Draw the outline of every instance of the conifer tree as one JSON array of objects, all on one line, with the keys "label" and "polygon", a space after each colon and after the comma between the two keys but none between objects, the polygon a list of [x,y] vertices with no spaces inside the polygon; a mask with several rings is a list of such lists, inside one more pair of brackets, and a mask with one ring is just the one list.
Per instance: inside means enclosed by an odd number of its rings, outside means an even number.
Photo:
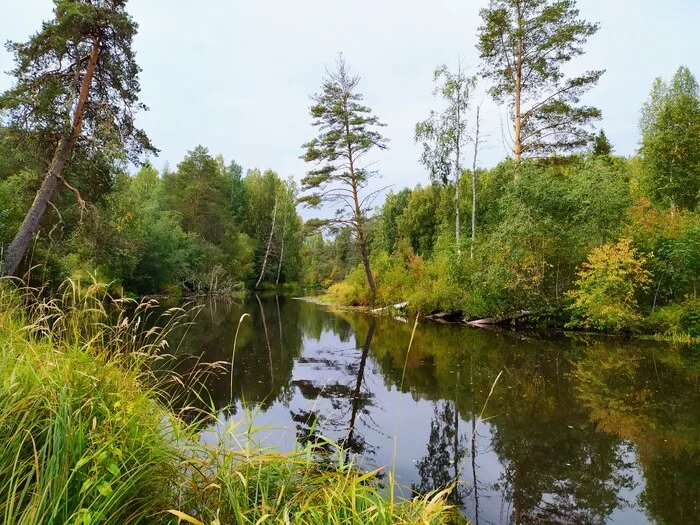
[{"label": "conifer tree", "polygon": [[319,207],[325,203],[337,206],[335,219],[316,221],[319,226],[337,225],[349,226],[353,229],[371,292],[376,293],[376,287],[370,266],[366,226],[367,214],[380,189],[363,194],[370,180],[378,174],[369,168],[366,162],[366,155],[374,148],[381,150],[386,149],[387,141],[376,129],[384,125],[372,113],[370,108],[362,104],[363,96],[356,90],[361,78],[351,75],[342,55],[338,58],[336,70],[327,74],[323,81],[321,92],[311,96],[315,104],[309,109],[314,120],[313,125],[319,129],[319,135],[302,146],[306,149],[303,160],[317,165],[302,180],[302,191],[307,193],[299,199],[311,207]]},{"label": "conifer tree", "polygon": [[491,0],[489,6],[480,12],[484,24],[479,29],[479,50],[483,65],[482,75],[493,82],[490,93],[497,103],[507,103],[513,123],[513,152],[516,163],[526,156],[540,157],[555,153],[580,149],[591,143],[592,136],[587,127],[601,116],[600,109],[579,105],[580,97],[598,82],[604,70],[590,71],[572,78],[566,78],[561,68],[574,58],[583,54],[583,46],[589,37],[596,33],[599,26],[581,19],[574,0]]},{"label": "conifer tree", "polygon": [[125,10],[126,0],[54,0],[54,17],[25,43],[7,43],[8,50],[15,56],[15,85],[0,96],[0,110],[3,122],[11,132],[32,134],[53,147],[54,152],[42,184],[19,230],[5,252],[0,274],[14,275],[59,183],[66,185],[82,201],[77,191],[63,176],[74,150],[79,147],[94,152],[107,150],[120,151],[125,159],[134,161],[145,151],[156,152],[145,133],[134,125],[134,113],[146,107],[138,101],[140,69],[135,61],[131,43],[138,27]]}]

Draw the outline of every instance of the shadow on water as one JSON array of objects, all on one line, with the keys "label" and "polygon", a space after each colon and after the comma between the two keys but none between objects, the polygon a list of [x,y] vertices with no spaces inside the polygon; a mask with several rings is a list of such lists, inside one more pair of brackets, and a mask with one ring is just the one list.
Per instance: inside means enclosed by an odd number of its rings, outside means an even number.
[{"label": "shadow on water", "polygon": [[[198,357],[204,362],[230,361],[233,340],[240,315],[251,315],[241,325],[235,359],[232,400],[228,368],[206,379],[207,403],[220,411],[219,420],[208,422],[213,428],[240,419],[242,407],[254,408],[255,424],[267,424],[279,430],[266,433],[265,443],[287,449],[324,435],[344,445],[364,467],[387,466],[394,469],[399,482],[409,488],[405,495],[439,489],[458,481],[451,499],[473,523],[558,524],[640,523],[691,524],[700,520],[700,391],[698,383],[700,364],[697,350],[654,342],[485,331],[462,326],[423,323],[418,326],[410,354],[406,356],[412,326],[389,319],[339,311],[285,297],[251,296],[243,301],[208,301],[184,339],[182,351]],[[503,372],[481,420],[479,416],[498,373]]]}]

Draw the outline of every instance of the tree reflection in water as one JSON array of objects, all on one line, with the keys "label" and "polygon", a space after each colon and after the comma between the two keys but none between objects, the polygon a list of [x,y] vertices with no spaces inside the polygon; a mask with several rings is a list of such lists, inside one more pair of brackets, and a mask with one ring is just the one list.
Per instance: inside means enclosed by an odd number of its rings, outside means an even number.
[{"label": "tree reflection in water", "polygon": [[420,480],[419,484],[413,484],[413,490],[423,494],[433,491],[453,487],[449,497],[450,502],[461,507],[464,503],[467,487],[463,483],[459,483],[461,475],[461,463],[466,454],[466,447],[461,443],[467,438],[459,433],[459,415],[454,401],[441,401],[434,404],[434,413],[430,425],[430,432],[426,455],[417,464]]},{"label": "tree reflection in water", "polygon": [[[238,317],[246,311],[253,319],[241,326],[234,375],[234,398],[230,399],[228,370],[206,381],[207,392],[218,411],[228,406],[255,406],[260,417],[293,430],[291,438],[303,443],[323,435],[345,445],[349,453],[374,458],[379,466],[394,465],[401,482],[421,492],[438,489],[460,480],[451,500],[475,523],[551,524],[646,523],[698,523],[700,485],[700,394],[697,352],[660,343],[478,330],[460,326],[419,323],[410,353],[406,355],[412,327],[384,317],[376,318],[346,311],[337,312],[309,303],[262,295],[245,301],[209,304],[192,327],[182,348],[207,362],[228,361]],[[504,372],[490,399],[483,422],[478,418],[496,376]],[[241,418],[232,412],[221,415]]]}]

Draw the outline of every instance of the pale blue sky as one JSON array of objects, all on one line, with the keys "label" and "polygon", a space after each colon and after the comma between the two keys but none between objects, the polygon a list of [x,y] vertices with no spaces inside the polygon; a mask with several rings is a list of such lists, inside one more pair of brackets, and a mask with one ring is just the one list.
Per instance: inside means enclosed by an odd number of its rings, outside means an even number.
[{"label": "pale blue sky", "polygon": [[[300,158],[303,143],[315,135],[308,112],[308,95],[319,89],[325,66],[330,65],[341,50],[354,72],[361,76],[365,101],[388,126],[384,129],[391,149],[376,156],[384,182],[397,188],[427,181],[427,175],[417,161],[421,149],[413,142],[413,127],[436,104],[432,96],[432,71],[439,63],[455,64],[459,55],[470,70],[477,72],[476,30],[480,22],[478,11],[488,0],[305,0],[293,3],[287,0],[130,0],[128,9],[141,27],[135,45],[141,68],[142,100],[152,109],[138,119],[161,152],[154,165],[175,164],[198,143],[247,167],[272,168],[284,176],[301,177],[307,168]],[[596,68],[608,71],[584,101],[602,108],[604,118],[601,124],[619,154],[632,155],[638,142],[638,113],[655,76],[670,77],[681,63],[700,76],[700,0],[578,0],[582,17],[601,23],[601,31],[588,42],[586,55],[572,64],[572,71]],[[51,0],[0,0],[0,40],[23,40],[51,15]],[[507,155],[502,139],[506,113],[485,98],[486,127],[490,134],[489,149],[482,153],[482,166],[492,166]],[[12,62],[4,49],[0,53],[0,71],[9,70]],[[1,73],[0,90],[7,89],[12,79]]]}]

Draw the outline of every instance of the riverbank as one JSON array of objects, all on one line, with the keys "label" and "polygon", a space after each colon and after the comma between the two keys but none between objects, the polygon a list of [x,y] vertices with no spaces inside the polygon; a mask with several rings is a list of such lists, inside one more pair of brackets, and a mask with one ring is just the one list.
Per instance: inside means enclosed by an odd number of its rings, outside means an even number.
[{"label": "riverbank", "polygon": [[[387,498],[375,472],[363,473],[343,461],[345,454],[332,444],[336,451],[322,464],[315,459],[318,452],[312,445],[288,454],[254,446],[255,439],[246,439],[241,450],[200,444],[197,425],[186,425],[180,415],[168,409],[173,396],[168,385],[185,382],[183,377],[154,371],[153,362],[162,359],[167,347],[168,330],[177,324],[181,309],[168,309],[162,329],[145,329],[148,306],[132,306],[129,316],[123,311],[106,311],[104,297],[98,286],[85,290],[65,285],[59,297],[46,301],[0,288],[0,439],[4,444],[0,457],[0,513],[5,523],[73,523],[79,525],[98,523],[191,523],[195,524],[254,523],[419,523],[448,524],[451,514],[443,491],[404,502]],[[196,414],[199,421],[216,415]],[[388,486],[395,486],[390,474]]]},{"label": "riverbank", "polygon": [[565,308],[550,309],[542,312],[521,312],[514,315],[488,316],[467,316],[465,312],[458,310],[421,310],[422,305],[404,301],[398,301],[385,305],[354,304],[354,299],[337,292],[343,289],[343,282],[337,287],[332,287],[325,293],[310,297],[302,297],[298,299],[330,307],[376,315],[388,314],[403,321],[403,314],[414,315],[419,314],[422,318],[435,322],[462,324],[483,328],[499,327],[504,328],[541,329],[579,332],[606,335],[624,335],[653,340],[685,344],[700,344],[700,315],[696,310],[700,311],[696,301],[689,301],[689,305],[684,308],[677,305],[660,309],[652,315],[644,318],[636,328],[618,331],[610,330],[590,330],[569,326],[570,316]]}]

